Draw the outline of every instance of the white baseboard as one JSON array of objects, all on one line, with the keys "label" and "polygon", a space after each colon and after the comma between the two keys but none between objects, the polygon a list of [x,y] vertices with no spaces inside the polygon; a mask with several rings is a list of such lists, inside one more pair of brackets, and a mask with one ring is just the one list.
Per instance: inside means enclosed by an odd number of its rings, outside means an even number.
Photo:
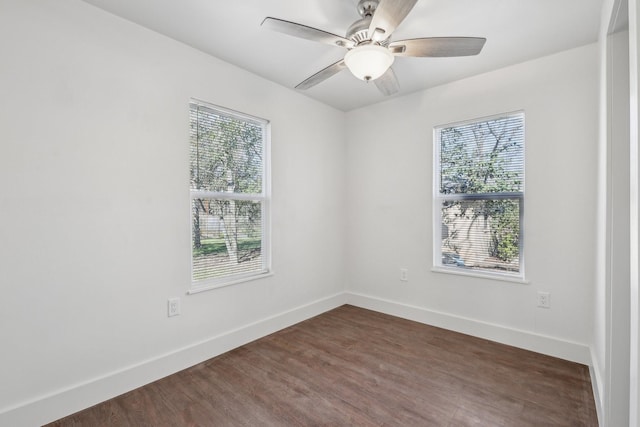
[{"label": "white baseboard", "polygon": [[585,345],[563,340],[557,338],[529,332],[440,312],[361,294],[347,292],[347,304],[380,312],[434,326],[497,342],[532,351],[591,366],[590,349]]},{"label": "white baseboard", "polygon": [[12,407],[3,409],[0,413],[0,426],[22,427],[41,425],[53,421],[124,393],[209,359],[250,342],[342,305],[346,303],[346,294],[339,293],[235,329],[203,341],[139,363],[101,377],[89,380]]}]

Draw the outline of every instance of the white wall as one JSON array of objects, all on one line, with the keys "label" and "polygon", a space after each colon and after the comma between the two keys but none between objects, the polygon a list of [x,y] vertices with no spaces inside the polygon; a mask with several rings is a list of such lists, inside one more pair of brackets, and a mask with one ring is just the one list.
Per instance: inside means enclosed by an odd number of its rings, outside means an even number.
[{"label": "white wall", "polygon": [[[0,0],[0,253],[0,282],[4,303],[0,315],[0,385],[0,413],[0,425],[33,425],[51,420],[210,357],[225,350],[347,301],[380,309],[402,307],[396,314],[425,319],[445,327],[588,363],[585,351],[590,339],[596,237],[597,47],[588,46],[492,72],[345,114],[76,0]],[[432,126],[521,109],[526,110],[527,164],[525,231],[527,285],[431,273]],[[188,101],[191,96],[272,121],[273,235],[273,277],[186,297],[189,284]],[[167,297],[182,298],[182,316],[169,319],[165,314]],[[536,308],[536,291],[551,291],[551,310]],[[400,266],[409,268],[409,283],[399,283]]]},{"label": "white wall", "polygon": [[[595,257],[596,180],[598,80],[598,46],[590,45],[438,87],[351,112],[347,114],[348,167],[348,192],[347,285],[350,292],[361,296],[373,306],[396,307],[395,312],[422,313],[422,318],[449,328],[588,363],[594,276],[592,267]],[[432,272],[432,132],[433,126],[522,109],[526,116],[526,179],[524,243],[527,285]],[[536,308],[537,291],[551,292],[551,309]],[[399,282],[399,267],[409,268],[409,282]],[[542,338],[550,338],[553,345],[546,348]]]},{"label": "white wall", "polygon": [[640,75],[638,60],[640,56],[640,11],[637,0],[629,0],[629,60],[630,88],[629,92],[630,114],[630,242],[630,363],[629,415],[630,426],[640,427],[640,386],[639,382],[640,360],[640,325],[639,258],[640,228],[640,202],[639,197],[640,185],[639,174],[640,162],[638,146],[640,117],[640,93],[639,89]]},{"label": "white wall", "polygon": [[[341,303],[331,297],[343,291],[343,193],[345,174],[345,114],[76,0],[1,0],[0,5],[0,273],[2,301],[0,317],[0,425],[36,425],[214,355],[218,352]],[[190,217],[188,159],[188,104],[190,96],[272,121],[273,240],[273,277],[187,297],[190,278]],[[182,316],[167,318],[167,297],[182,298]]]}]

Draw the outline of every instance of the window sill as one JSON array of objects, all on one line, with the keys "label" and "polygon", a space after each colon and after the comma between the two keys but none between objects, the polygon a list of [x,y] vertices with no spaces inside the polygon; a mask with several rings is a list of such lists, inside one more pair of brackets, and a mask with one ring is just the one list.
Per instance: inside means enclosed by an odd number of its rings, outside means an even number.
[{"label": "window sill", "polygon": [[431,268],[432,272],[456,275],[492,280],[516,283],[521,284],[529,284],[529,281],[522,277],[510,275],[495,273],[484,273],[476,271],[470,270],[463,270],[456,268],[450,268],[437,266]]},{"label": "window sill", "polygon": [[239,278],[232,280],[224,282],[214,283],[208,285],[206,284],[199,286],[191,288],[187,293],[187,295],[195,294],[207,291],[225,287],[268,277],[275,275],[270,271],[258,274],[246,277]]}]

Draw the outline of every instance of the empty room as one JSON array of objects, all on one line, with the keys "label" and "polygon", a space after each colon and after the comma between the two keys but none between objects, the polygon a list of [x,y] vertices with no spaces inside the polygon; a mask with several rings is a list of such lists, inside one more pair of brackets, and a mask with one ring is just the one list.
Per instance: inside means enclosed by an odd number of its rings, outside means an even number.
[{"label": "empty room", "polygon": [[637,0],[315,0],[303,2],[291,0],[0,0],[0,426],[358,425],[481,426],[640,426],[639,385],[638,198],[639,37]]}]

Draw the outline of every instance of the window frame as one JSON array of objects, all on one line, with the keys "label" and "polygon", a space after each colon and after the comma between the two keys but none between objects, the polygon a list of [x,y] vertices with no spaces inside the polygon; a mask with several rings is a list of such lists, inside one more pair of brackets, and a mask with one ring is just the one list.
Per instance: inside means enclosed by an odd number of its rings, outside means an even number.
[{"label": "window frame", "polygon": [[[433,224],[433,257],[431,271],[435,272],[526,284],[529,282],[525,278],[525,249],[524,245],[525,237],[525,217],[524,213],[526,182],[526,119],[524,110],[513,111],[434,126],[433,131],[433,187],[432,192]],[[523,136],[522,192],[464,193],[446,194],[441,192],[441,176],[440,163],[441,146],[440,131],[444,129],[491,121],[518,116],[522,118]],[[518,200],[519,210],[519,235],[518,242],[519,272],[494,271],[483,269],[467,269],[456,266],[442,264],[442,207],[444,202],[457,200]]]},{"label": "window frame", "polygon": [[[211,110],[217,114],[257,125],[262,128],[262,191],[258,193],[233,193],[217,191],[199,190],[192,189],[189,183],[190,256],[190,287],[188,295],[267,277],[273,275],[271,264],[271,165],[270,157],[271,145],[271,124],[269,120],[230,109],[197,99],[191,98],[188,103],[189,109],[193,105]],[[193,211],[193,199],[230,200],[261,202],[261,270],[232,274],[219,277],[200,280],[194,280],[193,234],[194,230]],[[191,134],[188,139],[191,141]]]}]

